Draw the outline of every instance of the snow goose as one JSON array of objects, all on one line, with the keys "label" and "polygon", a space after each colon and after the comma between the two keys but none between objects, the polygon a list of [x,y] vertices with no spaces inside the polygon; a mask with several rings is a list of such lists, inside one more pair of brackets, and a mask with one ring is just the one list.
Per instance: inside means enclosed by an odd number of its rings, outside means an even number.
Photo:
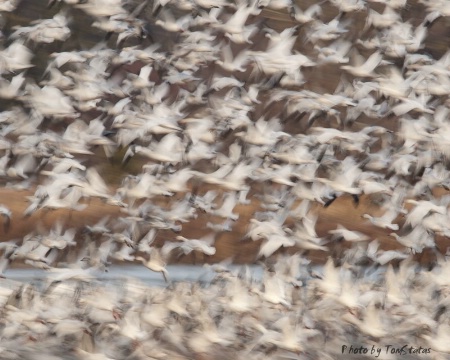
[{"label": "snow goose", "polygon": [[293,353],[300,354],[304,349],[303,343],[309,336],[314,335],[320,333],[320,332],[316,330],[298,329],[298,326],[294,326],[292,325],[288,316],[285,316],[275,322],[274,326],[282,332],[277,331],[269,330],[264,333],[263,334],[258,341],[258,343],[269,344],[275,345],[276,347]]},{"label": "snow goose", "polygon": [[317,19],[312,24],[307,35],[308,41],[315,44],[321,41],[326,41],[333,40],[338,38],[349,31],[346,27],[348,23],[341,22],[341,15],[336,16],[338,17],[332,19],[327,23],[323,23]]},{"label": "snow goose", "polygon": [[103,235],[111,232],[110,227],[109,229],[108,225],[110,218],[109,216],[104,216],[106,217],[101,218],[97,223],[91,226],[87,224],[85,228],[87,232],[94,234],[99,234]]},{"label": "snow goose", "polygon": [[29,154],[18,155],[14,163],[9,166],[6,170],[6,175],[12,178],[16,178],[28,179],[30,174],[35,173],[39,168],[36,159],[32,154],[28,153]]},{"label": "snow goose", "polygon": [[140,308],[140,318],[144,323],[149,325],[153,328],[163,328],[168,325],[169,308],[167,308],[167,304],[163,303],[153,303]]},{"label": "snow goose", "polygon": [[385,273],[385,282],[386,296],[384,305],[387,309],[393,305],[402,305],[408,302],[408,289],[409,285],[407,281],[409,279],[402,278],[402,273],[395,273],[392,265],[389,264]]},{"label": "snow goose", "polygon": [[441,235],[448,236],[450,233],[450,229],[448,225],[448,222],[449,218],[447,214],[445,215],[437,213],[433,213],[424,218],[421,224],[428,232],[433,232],[439,235]]},{"label": "snow goose", "polygon": [[156,248],[152,248],[149,259],[147,260],[140,256],[136,256],[138,257],[134,258],[138,261],[142,262],[142,264],[150,270],[154,272],[158,272],[162,274],[163,277],[166,282],[169,282],[169,275],[167,270],[166,269],[166,263],[163,258],[160,250]]},{"label": "snow goose", "polygon": [[[163,99],[168,95],[170,90],[170,86],[168,82],[164,82],[159,85],[152,85],[151,89],[148,88],[149,84],[142,88],[141,94],[136,97],[145,101],[149,105],[154,106],[163,103]],[[135,86],[136,80],[135,80],[132,85]]]},{"label": "snow goose", "polygon": [[234,209],[236,205],[238,200],[236,194],[236,192],[229,192],[224,195],[224,199],[221,207],[216,209],[211,210],[209,213],[212,215],[217,216],[235,221],[239,218],[239,214],[237,213],[233,213],[233,209]]},{"label": "snow goose", "polygon": [[152,197],[151,189],[156,186],[156,177],[148,173],[144,173],[139,176],[133,183],[128,183],[121,187],[117,189],[117,194],[122,201],[125,197],[129,203],[129,207],[132,207],[134,203],[137,199],[140,199]]},{"label": "snow goose", "polygon": [[254,296],[250,292],[247,285],[240,278],[236,277],[231,277],[228,281],[226,288],[226,297],[224,301],[226,308],[230,310],[231,312],[241,314],[251,312],[258,304],[258,302]]},{"label": "snow goose", "polygon": [[87,319],[95,323],[111,322],[115,322],[121,318],[122,312],[120,308],[120,295],[112,290],[105,287],[98,287],[96,292],[86,294],[78,299],[78,303],[86,308],[86,315]]},{"label": "snow goose", "polygon": [[244,50],[239,53],[234,57],[230,45],[222,47],[223,60],[216,60],[215,63],[225,70],[232,73],[236,71],[243,72],[247,70],[245,66],[248,62],[248,53]]},{"label": "snow goose", "polygon": [[294,141],[292,142],[288,141],[286,145],[281,145],[277,151],[269,155],[278,160],[291,164],[299,165],[300,164],[312,164],[316,162],[315,156],[311,151],[308,146]]},{"label": "snow goose", "polygon": [[70,172],[74,169],[85,171],[86,167],[79,162],[81,161],[70,158],[65,158],[53,157],[49,160],[53,165],[53,167],[51,171],[54,173],[63,173]]},{"label": "snow goose", "polygon": [[109,193],[109,189],[104,180],[100,175],[95,168],[91,167],[86,170],[85,176],[87,181],[80,187],[82,192],[84,196],[89,197],[97,197],[105,199],[110,197]]},{"label": "snow goose", "polygon": [[329,233],[330,234],[334,235],[337,239],[342,239],[346,241],[352,242],[356,242],[365,241],[369,240],[369,237],[361,232],[353,231],[347,229],[343,226],[339,224],[338,224],[336,229],[334,230],[330,230]]},{"label": "snow goose", "polygon": [[55,41],[65,41],[70,37],[71,33],[69,26],[69,19],[63,11],[54,15],[52,19],[37,20],[33,22],[34,26],[24,27],[18,27],[16,31],[10,35],[12,39],[25,36],[37,43],[52,43]]},{"label": "snow goose", "polygon": [[[385,74],[376,79],[377,83],[378,83],[377,87],[380,92],[386,96],[389,96],[400,100],[407,97],[407,93],[411,91],[412,82],[411,78],[405,79],[403,75],[398,68],[394,66],[390,66],[387,70],[386,76]],[[405,111],[403,114],[407,112],[406,109],[401,112]],[[399,110],[399,115],[400,113],[400,107]]]},{"label": "snow goose", "polygon": [[323,274],[318,280],[314,280],[319,290],[328,295],[329,294],[336,295],[340,294],[342,285],[341,282],[340,268],[335,267],[333,259],[329,256],[323,268]]},{"label": "snow goose", "polygon": [[384,266],[392,261],[396,261],[408,259],[411,255],[411,254],[406,251],[389,250],[385,251],[381,250],[376,251],[376,256],[371,256],[372,260],[374,260],[374,261],[382,266]]},{"label": "snow goose", "polygon": [[214,131],[215,124],[212,118],[205,114],[205,116],[201,118],[186,118],[177,122],[180,124],[185,125],[184,133],[188,135],[191,140],[194,144],[200,141],[210,144],[212,144],[216,141],[216,137]]},{"label": "snow goose", "polygon": [[182,236],[177,236],[176,240],[180,241],[179,243],[173,242],[166,242],[161,250],[161,254],[166,258],[173,250],[177,249],[181,250],[181,254],[187,255],[193,252],[197,251],[202,253],[205,255],[211,256],[216,253],[216,249],[213,245],[215,241],[215,234],[210,234],[198,239],[188,239]]},{"label": "snow goose", "polygon": [[251,291],[259,295],[261,300],[277,305],[282,305],[287,308],[290,308],[291,304],[289,300],[288,296],[286,292],[286,283],[276,274],[271,275],[266,272],[263,281],[264,291],[262,292],[256,288],[251,289]]},{"label": "snow goose", "polygon": [[[232,324],[224,318],[218,326],[216,324],[208,313],[204,309],[197,318],[200,323],[199,328],[188,338],[187,343],[190,349],[191,349],[197,354],[211,353],[211,347],[214,345],[219,345],[225,347],[233,343],[236,337],[234,326],[234,324]],[[225,322],[230,327],[224,327]]]},{"label": "snow goose", "polygon": [[412,95],[408,97],[401,97],[400,100],[401,102],[391,108],[391,112],[397,116],[402,116],[413,110],[417,112],[432,114],[434,113],[434,110],[430,108],[427,104],[431,97],[423,94],[419,97]]},{"label": "snow goose", "polygon": [[399,235],[396,233],[390,233],[389,235],[393,237],[402,245],[411,250],[413,254],[422,252],[424,248],[430,247],[431,248],[435,248],[435,241],[434,236],[427,231],[423,226],[417,225],[410,232],[405,235]]},{"label": "snow goose", "polygon": [[51,229],[50,233],[47,235],[43,235],[40,243],[45,246],[49,248],[54,248],[59,250],[63,250],[68,246],[73,246],[77,244],[74,240],[75,240],[76,230],[74,229],[67,229],[63,232],[63,225],[61,221],[57,221],[55,228]]},{"label": "snow goose", "polygon": [[73,335],[73,336],[82,337],[83,335],[83,331],[89,331],[89,325],[83,321],[75,319],[58,319],[53,326],[51,330],[51,334],[53,334],[57,337],[62,338]]},{"label": "snow goose", "polygon": [[0,66],[1,74],[7,71],[12,72],[29,68],[35,66],[30,62],[34,55],[27,47],[25,47],[21,41],[17,40],[9,45],[6,49],[0,52],[0,58],[2,61]]},{"label": "snow goose", "polygon": [[283,235],[273,234],[266,237],[263,242],[258,253],[257,258],[263,257],[267,258],[270,256],[282,247],[291,247],[296,245],[295,239],[289,236]]},{"label": "snow goose", "polygon": [[378,227],[395,231],[399,230],[399,226],[400,225],[391,223],[397,218],[398,214],[398,212],[394,209],[389,209],[380,217],[374,217],[368,214],[363,214],[362,217],[369,220],[372,224]]},{"label": "snow goose", "polygon": [[183,146],[180,138],[176,134],[169,133],[163,137],[160,142],[156,144],[152,143],[149,147],[145,147],[137,145],[130,145],[123,159],[123,163],[127,162],[129,158],[137,153],[141,154],[153,160],[162,162],[166,162],[175,164],[182,161],[182,155],[184,151],[184,146]]},{"label": "snow goose", "polygon": [[116,16],[119,15],[127,16],[126,10],[122,8],[121,0],[111,0],[113,1],[105,0],[91,0],[85,3],[83,2],[79,2],[74,7],[81,9],[86,13],[96,18]]},{"label": "snow goose", "polygon": [[322,15],[322,9],[321,4],[314,4],[312,5],[307,9],[303,11],[294,3],[293,2],[290,8],[290,16],[298,22],[302,24],[310,23],[311,22],[317,19],[319,15]]},{"label": "snow goose", "polygon": [[267,168],[261,168],[256,170],[254,176],[258,177],[258,181],[265,181],[269,180],[273,183],[294,187],[295,183],[291,179],[295,173],[295,167],[291,165],[283,164],[285,165],[272,164]]},{"label": "snow goose", "polygon": [[132,228],[130,227],[126,227],[122,232],[118,232],[112,233],[108,235],[110,239],[111,239],[119,244],[122,244],[127,246],[131,248],[135,248],[135,243],[133,237]]},{"label": "snow goose", "polygon": [[[372,179],[359,179],[358,184],[364,194],[368,195],[372,194],[383,193],[388,195],[392,195],[393,190],[386,184],[375,178],[376,179],[370,180]],[[367,174],[369,173],[364,173]]]},{"label": "snow goose", "polygon": [[364,9],[365,9],[366,4],[364,0],[331,0],[330,3],[337,7],[340,13],[340,14],[344,14],[354,12],[360,11]]},{"label": "snow goose", "polygon": [[[270,40],[265,53],[261,55],[270,57],[269,56],[273,54],[277,54],[281,57],[288,57],[292,55],[293,48],[296,40],[296,36],[295,36],[298,31],[298,27],[297,26],[288,28],[279,33],[269,28],[265,30],[267,32],[265,36],[270,39]],[[270,58],[266,59],[270,61]]]},{"label": "snow goose", "polygon": [[328,241],[324,241],[324,239],[318,237],[315,228],[315,224],[317,220],[317,215],[308,214],[308,216],[304,217],[301,223],[297,223],[293,234],[293,240],[295,241],[295,245],[305,250],[315,250],[328,251],[328,248],[324,245]]},{"label": "snow goose", "polygon": [[363,161],[362,166],[362,170],[378,171],[386,169],[390,166],[392,159],[392,150],[389,146],[377,152],[367,154],[368,157]]},{"label": "snow goose", "polygon": [[96,242],[91,240],[89,236],[87,236],[87,245],[79,255],[78,260],[74,263],[80,268],[86,268],[87,265],[93,270],[91,271],[98,270],[101,272],[108,272],[107,267],[111,264],[108,260],[112,253],[116,249],[116,244],[112,238],[108,238],[106,241],[102,241],[100,245],[97,245]]},{"label": "snow goose", "polygon": [[382,338],[389,335],[389,333],[387,330],[388,327],[383,320],[382,315],[380,310],[376,308],[374,303],[372,303],[365,309],[363,321],[357,318],[357,317],[349,313],[343,315],[341,319],[354,325],[362,332],[367,335],[371,336],[375,338]]},{"label": "snow goose", "polygon": [[153,247],[151,246],[156,238],[157,230],[153,228],[151,228],[138,243],[138,251],[143,252],[149,254],[151,253]]},{"label": "snow goose", "polygon": [[169,300],[166,304],[166,306],[167,310],[180,316],[188,318],[190,315],[186,307],[185,300],[183,294],[179,289],[175,288],[173,293],[171,295]]},{"label": "snow goose", "polygon": [[318,181],[332,188],[335,192],[340,193],[345,193],[356,196],[361,194],[362,190],[358,187],[354,185],[357,183],[362,173],[362,171],[359,166],[359,165],[354,162],[353,158],[348,157],[342,161],[340,167],[340,171],[335,171],[331,179],[325,178],[317,178],[317,182]]},{"label": "snow goose", "polygon": [[121,262],[130,261],[134,261],[136,256],[132,255],[135,251],[134,248],[131,247],[126,244],[125,244],[123,245],[122,245],[121,249],[115,252],[111,255],[113,259],[117,260]]},{"label": "snow goose", "polygon": [[253,85],[249,85],[247,89],[243,88],[244,89],[239,89],[241,92],[241,98],[242,102],[246,105],[251,106],[255,104],[260,104],[261,102],[258,98],[258,93],[259,95],[260,88],[259,84],[251,84]]},{"label": "snow goose", "polygon": [[211,91],[211,89],[216,91],[222,90],[222,89],[230,87],[242,87],[244,84],[244,82],[239,82],[236,78],[232,76],[228,77],[224,76],[225,77],[218,77],[216,76],[209,87],[212,88],[208,91],[208,95]]},{"label": "snow goose", "polygon": [[388,28],[397,22],[402,20],[399,13],[395,11],[395,9],[390,6],[385,6],[383,13],[379,13],[372,9],[368,9],[368,14],[366,18],[364,30],[367,30],[373,27],[379,29]]},{"label": "snow goose", "polygon": [[259,159],[249,163],[240,162],[235,166],[231,165],[227,166],[224,166],[215,172],[210,174],[206,174],[199,172],[194,173],[203,181],[210,184],[214,184],[229,190],[233,191],[248,192],[249,188],[245,183],[246,179],[249,178],[252,173],[258,166],[262,161]]},{"label": "snow goose", "polygon": [[233,220],[229,219],[227,219],[222,223],[216,224],[218,223],[207,222],[206,226],[207,228],[212,230],[217,233],[218,232],[231,232],[233,229]]},{"label": "snow goose", "polygon": [[450,325],[442,323],[438,325],[437,329],[433,335],[435,336],[424,335],[420,335],[427,343],[432,350],[445,353],[450,353]]},{"label": "snow goose", "polygon": [[347,276],[343,278],[342,282],[341,291],[339,295],[331,295],[331,298],[335,298],[338,302],[344,306],[352,313],[360,311],[363,307],[363,306],[359,298],[361,294],[360,284],[352,278],[349,270],[346,273]]},{"label": "snow goose", "polygon": [[232,40],[244,40],[241,42],[246,42],[252,33],[253,29],[252,27],[246,27],[245,24],[247,20],[250,15],[255,15],[261,11],[256,8],[257,1],[255,1],[253,6],[250,3],[250,7],[247,3],[240,3],[237,9],[231,17],[229,17],[227,21],[222,23],[212,23],[211,26],[216,29],[222,31],[228,37]]},{"label": "snow goose", "polygon": [[270,219],[260,221],[255,218],[250,219],[250,225],[248,226],[248,230],[244,238],[250,238],[254,241],[263,238],[267,238],[273,235],[283,236],[286,234],[283,228],[284,223],[287,215],[278,216],[274,216]]},{"label": "snow goose", "polygon": [[[55,87],[47,85],[41,88],[35,85],[27,84],[27,90],[29,95],[26,95],[26,99],[34,109],[44,116],[48,116],[57,118],[70,117],[78,117],[79,115],[72,106],[72,102],[69,97],[64,95],[62,91]],[[52,99],[52,102],[47,100]]]},{"label": "snow goose", "polygon": [[346,56],[350,50],[352,46],[351,42],[339,39],[327,47],[323,48],[316,45],[313,47],[319,52],[318,57],[319,61],[320,59],[319,65],[332,63],[335,64],[344,64],[349,62],[349,58]]},{"label": "snow goose", "polygon": [[13,0],[7,0],[0,4],[0,11],[5,12],[12,12],[16,9],[19,4],[17,1]]},{"label": "snow goose", "polygon": [[341,66],[341,69],[345,70],[355,76],[360,77],[374,77],[374,71],[380,64],[383,59],[383,57],[381,53],[377,51],[370,55],[363,64],[358,66],[344,65]]},{"label": "snow goose", "polygon": [[424,218],[433,213],[437,213],[443,215],[447,214],[447,205],[437,205],[430,201],[422,200],[407,199],[404,203],[416,205],[406,216],[406,225],[410,225],[414,228],[418,225],[420,225]]},{"label": "snow goose", "polygon": [[10,82],[2,78],[0,78],[0,83],[1,87],[0,94],[0,98],[7,99],[12,99],[16,97],[20,97],[21,95],[21,89],[25,81],[24,73],[20,73],[20,74],[13,77]]},{"label": "snow goose", "polygon": [[432,13],[436,13],[441,16],[449,16],[450,12],[450,7],[448,3],[444,0],[439,0],[435,2],[434,2],[427,0],[421,0],[420,3],[424,4],[427,8],[428,12]]},{"label": "snow goose", "polygon": [[167,191],[171,193],[182,193],[189,189],[188,188],[187,183],[193,175],[193,173],[191,169],[187,167],[174,172],[164,179],[158,180],[157,183],[161,183],[165,189]]},{"label": "snow goose", "polygon": [[[129,343],[135,346],[148,339],[150,336],[149,332],[144,330],[142,327],[142,321],[143,317],[140,311],[141,310],[139,305],[136,305],[127,310],[123,317],[117,322],[120,327],[120,334],[129,339]],[[157,314],[159,309],[155,309]]]},{"label": "snow goose", "polygon": [[165,210],[157,211],[157,217],[168,222],[180,222],[184,223],[188,222],[191,218],[197,218],[197,214],[196,210],[192,205],[190,201],[188,195],[184,199],[173,203],[169,211],[163,211]]},{"label": "snow goose", "polygon": [[194,208],[199,209],[204,212],[206,213],[210,213],[216,206],[215,202],[214,201],[218,195],[216,191],[212,190],[208,190],[203,196],[200,196],[194,193],[192,193],[189,200]]},{"label": "snow goose", "polygon": [[260,118],[254,123],[252,123],[252,126],[247,126],[247,131],[243,132],[239,132],[234,135],[238,137],[248,144],[257,145],[273,145],[277,142],[280,137],[285,136],[289,138],[291,137],[291,135],[282,131],[280,131],[281,127],[280,120],[276,118],[273,118],[268,121],[265,121],[264,118]]},{"label": "snow goose", "polygon": [[155,24],[161,27],[165,30],[169,32],[177,33],[181,33],[185,31],[190,27],[192,20],[192,15],[190,14],[184,16],[179,18],[180,19],[175,19],[173,15],[169,9],[165,9],[161,14],[162,20],[160,19],[156,20]]}]

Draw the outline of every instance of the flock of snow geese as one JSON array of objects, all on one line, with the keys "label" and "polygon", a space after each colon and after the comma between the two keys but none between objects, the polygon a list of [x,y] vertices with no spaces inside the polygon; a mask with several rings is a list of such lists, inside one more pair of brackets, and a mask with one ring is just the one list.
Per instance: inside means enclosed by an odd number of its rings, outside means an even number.
[{"label": "flock of snow geese", "polygon": [[[5,234],[17,216],[27,217],[52,210],[83,211],[93,198],[119,208],[121,216],[103,219],[94,225],[75,230],[58,221],[50,231],[37,230],[20,239],[1,242],[0,276],[7,277],[11,263],[22,263],[48,271],[49,277],[39,285],[29,283],[13,288],[0,286],[0,359],[349,359],[342,347],[407,346],[405,353],[381,352],[380,359],[446,359],[450,350],[448,255],[435,238],[449,239],[450,168],[450,51],[431,51],[427,46],[431,27],[449,23],[450,3],[446,0],[419,0],[412,5],[405,0],[325,0],[308,6],[293,0],[164,0],[129,2],[118,0],[53,0],[47,5],[52,17],[11,26],[27,1],[1,0],[2,32],[0,58],[0,177],[7,188],[35,190],[24,213],[13,215],[8,206],[0,206]],[[261,241],[255,260],[264,261],[264,280],[258,283],[244,271],[234,273],[224,264],[212,266],[217,275],[212,283],[172,283],[165,263],[174,258],[200,252],[206,258],[216,253],[215,241],[220,233],[231,232],[241,214],[235,208],[252,204],[256,198],[262,206],[251,217],[245,237],[237,241]],[[323,238],[317,235],[318,208],[329,208],[341,196],[352,198],[356,207],[363,198],[377,204],[382,215],[363,214],[364,221],[389,231],[398,250],[383,250],[376,239],[340,225]],[[108,270],[112,262],[129,263],[137,261],[163,276],[169,286],[165,289],[148,287],[130,278],[117,284],[102,284],[95,275]],[[125,173],[134,163],[140,170],[124,175],[120,186],[113,188],[100,176],[99,162],[118,164]],[[205,237],[188,239],[183,227],[201,214],[208,216]],[[313,271],[306,254],[312,250],[323,252],[328,259],[322,271]],[[423,269],[411,256],[428,249],[436,255],[432,266]],[[320,90],[314,79],[327,77],[340,76],[334,90]],[[340,257],[332,257],[332,248],[341,243],[349,245]],[[160,246],[155,239],[162,231],[174,235]],[[101,39],[90,45],[77,34],[82,32]],[[283,29],[271,25],[271,17],[283,16]],[[284,248],[299,250],[295,255],[282,255]]]}]

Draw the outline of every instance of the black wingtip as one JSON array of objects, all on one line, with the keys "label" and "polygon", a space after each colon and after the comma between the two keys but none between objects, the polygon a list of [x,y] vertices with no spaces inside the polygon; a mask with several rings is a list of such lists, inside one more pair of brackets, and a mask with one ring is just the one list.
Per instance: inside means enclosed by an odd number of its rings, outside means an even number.
[{"label": "black wingtip", "polygon": [[329,207],[337,198],[336,194],[335,196],[334,194],[333,197],[326,202],[325,203],[323,206],[325,208]]}]

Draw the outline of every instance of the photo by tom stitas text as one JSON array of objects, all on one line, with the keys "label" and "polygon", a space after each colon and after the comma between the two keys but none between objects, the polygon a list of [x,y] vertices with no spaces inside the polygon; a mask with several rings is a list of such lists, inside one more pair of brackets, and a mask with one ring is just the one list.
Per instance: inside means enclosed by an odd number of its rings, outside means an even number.
[{"label": "photo by tom stitas text", "polygon": [[402,346],[394,345],[375,346],[375,345],[368,346],[346,345],[342,345],[341,350],[341,354],[358,355],[372,355],[377,358],[383,355],[393,355],[391,354],[403,355],[414,354],[418,355],[423,354],[430,354],[432,349],[406,344]]}]

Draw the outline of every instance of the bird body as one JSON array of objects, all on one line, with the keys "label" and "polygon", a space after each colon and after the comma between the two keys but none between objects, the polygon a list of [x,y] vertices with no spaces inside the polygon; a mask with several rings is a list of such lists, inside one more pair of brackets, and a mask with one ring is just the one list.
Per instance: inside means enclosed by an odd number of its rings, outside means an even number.
[{"label": "bird body", "polygon": [[137,261],[141,261],[143,265],[153,272],[157,272],[161,273],[165,281],[167,282],[169,281],[169,277],[168,272],[166,269],[166,264],[162,257],[161,256],[161,251],[155,248],[152,248],[152,252],[151,250],[150,255],[149,261],[140,256],[138,256],[135,258]]},{"label": "bird body", "polygon": [[375,52],[367,58],[364,64],[357,66],[344,65],[340,68],[347,71],[353,75],[359,77],[374,77],[373,71],[378,67],[381,62],[383,58],[380,52]]},{"label": "bird body", "polygon": [[366,235],[362,233],[356,231],[352,231],[347,229],[341,225],[338,225],[336,230],[330,230],[329,233],[337,237],[341,237],[346,241],[354,242],[365,241],[369,239],[370,238]]},{"label": "bird body", "polygon": [[360,320],[353,315],[349,313],[344,315],[342,319],[357,326],[359,330],[368,335],[378,338],[384,337],[388,335],[387,329],[385,327],[380,318],[379,312],[378,312],[373,303],[366,310],[364,320]]},{"label": "bird body", "polygon": [[362,216],[370,221],[375,226],[395,231],[399,230],[399,225],[397,224],[393,224],[392,221],[396,219],[398,215],[397,211],[393,210],[388,210],[380,217],[374,217],[368,214],[363,214]]}]

